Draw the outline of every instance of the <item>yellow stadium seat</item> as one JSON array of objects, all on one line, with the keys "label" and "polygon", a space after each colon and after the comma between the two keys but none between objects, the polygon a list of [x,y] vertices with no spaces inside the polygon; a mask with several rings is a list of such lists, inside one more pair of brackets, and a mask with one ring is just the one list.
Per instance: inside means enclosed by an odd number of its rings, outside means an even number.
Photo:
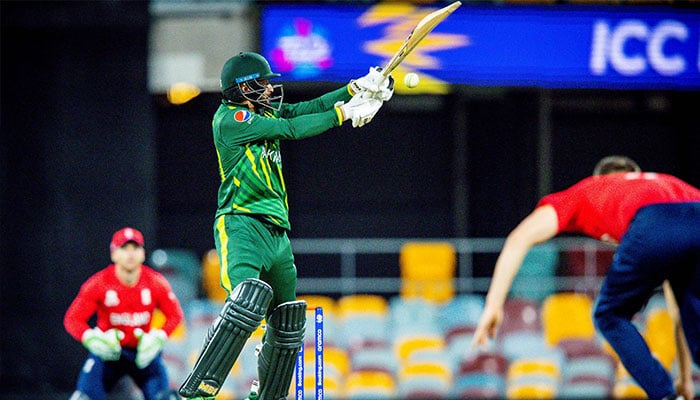
[{"label": "yellow stadium seat", "polygon": [[631,378],[624,378],[617,381],[614,385],[612,392],[613,398],[620,399],[643,399],[647,398],[647,396],[643,389]]},{"label": "yellow stadium seat", "polygon": [[203,257],[201,266],[202,270],[202,285],[207,298],[213,301],[223,303],[227,297],[227,293],[220,284],[220,262],[216,249],[212,249],[207,251]]},{"label": "yellow stadium seat", "polygon": [[361,371],[354,371],[349,374],[345,381],[345,396],[350,397],[360,394],[393,396],[396,391],[396,382],[392,374],[384,371],[375,371],[363,370]]},{"label": "yellow stadium seat", "polygon": [[262,340],[265,331],[266,321],[264,318],[261,323],[252,333],[250,339],[255,340]]},{"label": "yellow stadium seat", "polygon": [[367,313],[371,314],[386,315],[388,312],[388,304],[386,299],[380,295],[364,294],[355,294],[351,295],[343,295],[338,301],[338,311],[341,318],[344,317],[355,314],[362,314]]},{"label": "yellow stadium seat", "polygon": [[423,335],[421,336],[415,336],[401,337],[396,339],[394,344],[397,358],[401,362],[407,360],[413,352],[420,350],[433,349],[431,350],[443,351],[446,345],[444,337],[437,335],[433,336]]},{"label": "yellow stadium seat", "polygon": [[[172,333],[169,338],[171,341],[180,342],[184,341],[186,336],[186,330],[185,321],[183,320],[175,329]],[[162,328],[165,323],[165,315],[157,308],[152,315],[151,326],[153,328]]]},{"label": "yellow stadium seat", "polygon": [[541,312],[542,327],[546,343],[551,346],[556,346],[561,340],[574,338],[589,339],[594,339],[596,334],[592,318],[592,301],[587,295],[579,293],[555,293],[547,297],[543,302]]},{"label": "yellow stadium seat", "polygon": [[319,295],[308,294],[304,295],[297,296],[297,300],[302,300],[306,301],[307,305],[307,312],[310,312],[314,310],[319,307],[323,308],[324,315],[333,315],[337,314],[337,303],[335,299],[329,296]]},{"label": "yellow stadium seat", "polygon": [[668,371],[670,370],[675,360],[676,354],[676,349],[673,322],[669,313],[666,309],[659,308],[652,311],[646,318],[646,325],[644,337],[651,351]]},{"label": "yellow stadium seat", "polygon": [[524,399],[528,400],[541,399],[553,399],[556,397],[557,391],[556,387],[552,385],[546,384],[526,383],[528,384],[514,385],[508,386],[506,390],[506,396],[509,400],[514,399]]},{"label": "yellow stadium seat", "polygon": [[432,376],[437,378],[444,382],[445,386],[450,386],[452,383],[452,371],[449,365],[439,362],[414,362],[402,365],[399,370],[397,375],[399,380],[406,380],[416,376]]},{"label": "yellow stadium seat", "polygon": [[457,260],[456,252],[453,245],[448,242],[408,242],[400,249],[399,262],[402,281],[400,295],[405,298],[421,297],[427,300],[439,303],[446,303],[454,297],[455,290],[454,285]]},{"label": "yellow stadium seat", "polygon": [[[338,398],[342,393],[342,382],[333,376],[328,376],[324,374],[323,381],[324,397],[333,398]],[[312,375],[305,374],[304,381],[304,391],[307,393],[315,393],[316,379],[312,372]],[[295,387],[296,382],[293,378],[289,392],[294,394],[296,386]]]},{"label": "yellow stadium seat", "polygon": [[[325,373],[328,375],[334,375],[343,380],[350,371],[351,366],[349,356],[345,350],[334,346],[326,346],[324,349],[324,356],[323,360]],[[305,369],[305,374],[311,373],[313,376],[313,367],[315,364],[315,350],[313,346],[306,345],[304,353]]]},{"label": "yellow stadium seat", "polygon": [[555,381],[559,379],[561,375],[560,367],[552,360],[544,359],[516,359],[511,362],[506,373],[506,378],[509,380],[514,380],[519,378],[522,376],[528,376],[537,375],[550,377]]}]

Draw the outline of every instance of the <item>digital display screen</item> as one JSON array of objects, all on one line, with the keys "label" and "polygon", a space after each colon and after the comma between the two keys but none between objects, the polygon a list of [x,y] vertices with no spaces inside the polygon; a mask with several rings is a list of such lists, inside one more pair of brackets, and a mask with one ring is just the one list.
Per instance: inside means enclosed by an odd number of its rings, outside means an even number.
[{"label": "digital display screen", "polygon": [[[417,72],[421,78],[421,85],[460,84],[480,86],[523,86],[553,88],[594,88],[694,90],[700,88],[700,10],[667,7],[599,6],[520,6],[464,4],[434,29],[393,73],[397,79],[409,72]],[[440,7],[395,3],[378,3],[371,5],[269,5],[262,8],[261,51],[270,62],[273,70],[282,74],[282,79],[290,81],[344,81],[364,75],[370,66],[384,66],[421,18]]]}]

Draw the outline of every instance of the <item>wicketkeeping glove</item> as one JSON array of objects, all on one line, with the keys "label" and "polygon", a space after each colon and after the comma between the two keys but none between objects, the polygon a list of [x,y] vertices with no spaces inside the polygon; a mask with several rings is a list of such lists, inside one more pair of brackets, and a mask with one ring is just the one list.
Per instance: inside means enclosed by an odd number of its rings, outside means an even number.
[{"label": "wicketkeeping glove", "polygon": [[142,329],[138,328],[134,330],[134,334],[139,340],[137,347],[137,352],[135,360],[136,366],[140,369],[147,367],[162,350],[167,340],[167,334],[162,329],[152,329],[146,334]]},{"label": "wicketkeeping glove", "polygon": [[372,97],[375,97],[383,101],[387,101],[392,97],[394,90],[394,78],[390,75],[385,78],[381,72],[383,68],[377,67],[371,67],[368,74],[355,80],[351,80],[350,84],[352,89],[355,94],[366,92],[370,93]]},{"label": "wicketkeeping glove", "polygon": [[105,361],[115,361],[119,359],[121,354],[121,349],[120,340],[124,338],[124,333],[117,329],[113,328],[103,332],[100,328],[95,327],[84,332],[82,336],[82,344],[93,354]]},{"label": "wicketkeeping glove", "polygon": [[353,127],[361,127],[370,122],[374,116],[382,106],[383,102],[377,98],[371,97],[365,97],[358,93],[357,95],[353,96],[349,102],[335,106],[339,109],[343,116],[343,121],[350,119]]}]

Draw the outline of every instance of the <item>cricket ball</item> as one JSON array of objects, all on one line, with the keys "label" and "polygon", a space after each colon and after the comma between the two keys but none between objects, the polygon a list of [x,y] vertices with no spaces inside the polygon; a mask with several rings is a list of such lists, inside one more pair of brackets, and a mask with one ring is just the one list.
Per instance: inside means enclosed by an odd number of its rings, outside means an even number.
[{"label": "cricket ball", "polygon": [[405,85],[409,88],[413,88],[416,87],[419,83],[419,77],[416,73],[412,73],[412,72],[405,75],[404,80]]}]

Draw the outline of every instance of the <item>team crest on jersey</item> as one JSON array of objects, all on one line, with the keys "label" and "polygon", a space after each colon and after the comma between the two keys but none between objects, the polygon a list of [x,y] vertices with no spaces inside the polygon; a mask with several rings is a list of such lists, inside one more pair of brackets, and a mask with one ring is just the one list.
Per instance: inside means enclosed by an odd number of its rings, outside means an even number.
[{"label": "team crest on jersey", "polygon": [[104,304],[109,307],[116,306],[120,303],[120,301],[118,297],[117,292],[113,290],[107,290],[105,294]]},{"label": "team crest on jersey", "polygon": [[234,120],[241,123],[249,120],[252,118],[252,114],[250,111],[246,110],[239,110],[234,113]]}]

